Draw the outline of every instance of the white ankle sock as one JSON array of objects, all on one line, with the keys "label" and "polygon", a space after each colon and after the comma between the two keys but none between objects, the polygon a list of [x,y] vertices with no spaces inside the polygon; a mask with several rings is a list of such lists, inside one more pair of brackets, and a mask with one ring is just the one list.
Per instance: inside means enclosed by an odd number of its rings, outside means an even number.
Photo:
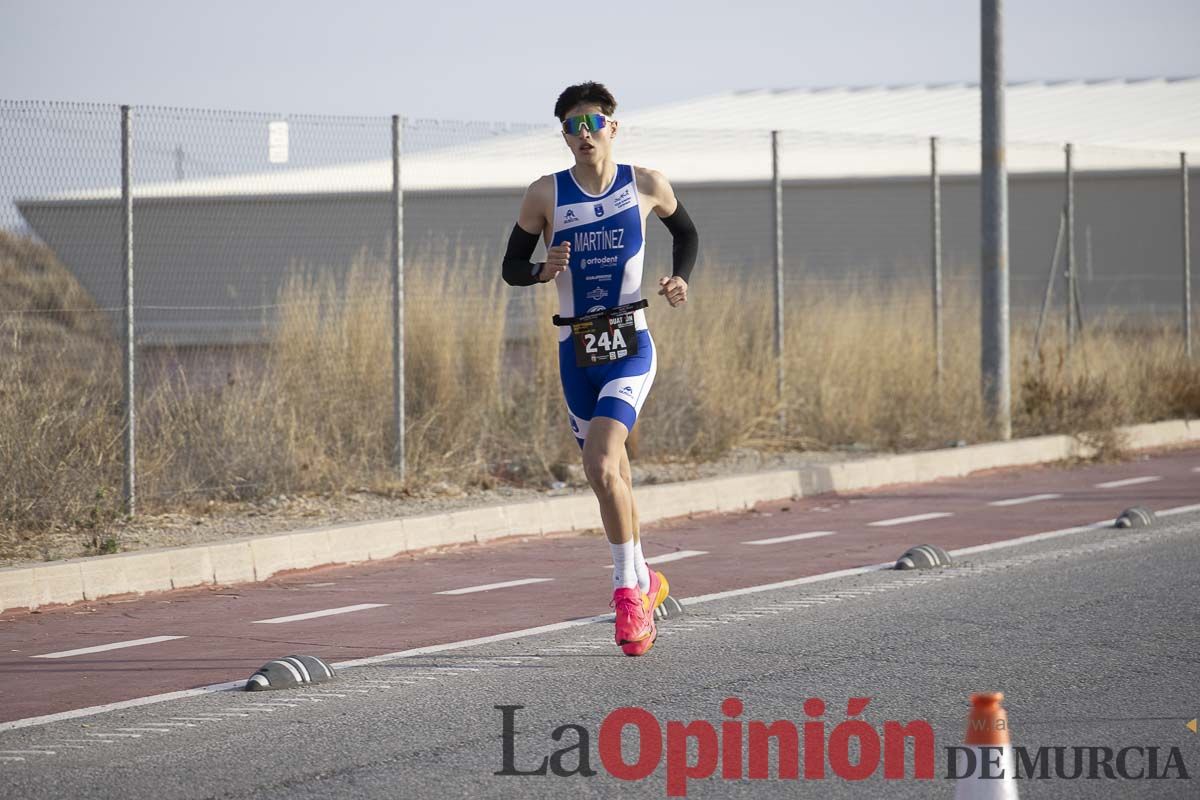
[{"label": "white ankle sock", "polygon": [[649,570],[644,557],[639,536],[636,541],[634,553],[637,582],[640,590],[644,593],[649,593],[650,577]]},{"label": "white ankle sock", "polygon": [[610,543],[614,567],[613,580],[613,586],[614,590],[621,588],[631,588],[638,585],[636,566],[636,551],[634,543],[631,539],[630,541],[619,544]]}]

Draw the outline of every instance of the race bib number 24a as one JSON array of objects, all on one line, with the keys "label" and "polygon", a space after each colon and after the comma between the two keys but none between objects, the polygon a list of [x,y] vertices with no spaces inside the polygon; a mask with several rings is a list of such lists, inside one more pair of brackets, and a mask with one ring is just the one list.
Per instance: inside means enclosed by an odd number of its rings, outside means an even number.
[{"label": "race bib number 24a", "polygon": [[619,360],[637,353],[637,338],[633,312],[609,317],[600,316],[594,319],[579,321],[572,324],[572,335],[576,357],[577,367],[588,367]]}]

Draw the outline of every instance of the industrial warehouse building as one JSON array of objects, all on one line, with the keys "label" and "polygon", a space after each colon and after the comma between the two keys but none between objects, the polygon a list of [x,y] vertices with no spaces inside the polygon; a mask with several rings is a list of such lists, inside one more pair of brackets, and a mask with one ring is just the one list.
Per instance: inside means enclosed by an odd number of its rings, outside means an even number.
[{"label": "industrial warehouse building", "polygon": [[[653,167],[668,175],[701,231],[702,253],[693,291],[771,276],[773,252],[772,135],[778,129],[779,163],[783,179],[784,271],[794,299],[809,283],[863,278],[928,280],[931,246],[930,137],[939,136],[943,255],[948,277],[969,282],[979,273],[979,91],[975,85],[949,85],[734,92],[618,115],[617,159]],[[1014,83],[1007,92],[1011,293],[1016,314],[1041,305],[1065,196],[1063,143],[1075,143],[1076,255],[1084,307],[1166,312],[1180,305],[1182,249],[1180,151],[1200,152],[1200,78]],[[193,345],[255,343],[268,336],[279,289],[290,272],[328,269],[339,275],[358,259],[386,272],[393,218],[390,194],[393,167],[385,149],[378,159],[314,167],[267,163],[265,122],[262,167],[224,176],[136,183],[134,193],[134,252],[138,337],[145,344]],[[451,146],[437,146],[437,124],[407,123],[404,140],[424,142],[403,158],[403,239],[406,270],[494,275],[525,186],[535,178],[571,165],[555,126],[513,129],[444,125]],[[110,187],[16,200],[21,214],[105,309],[122,307],[120,190]],[[669,236],[653,218],[648,223],[647,286],[669,270]],[[299,151],[321,128],[298,120],[291,127],[291,147]],[[514,291],[510,315],[528,298]]]}]

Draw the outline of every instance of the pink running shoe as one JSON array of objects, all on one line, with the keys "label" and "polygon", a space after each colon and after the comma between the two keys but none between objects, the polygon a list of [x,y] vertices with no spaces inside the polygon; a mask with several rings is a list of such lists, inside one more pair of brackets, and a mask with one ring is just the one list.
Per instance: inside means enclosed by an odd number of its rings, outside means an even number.
[{"label": "pink running shoe", "polygon": [[612,605],[615,610],[615,641],[626,655],[637,656],[646,653],[653,644],[657,633],[653,617],[652,600],[635,586],[614,590]]}]

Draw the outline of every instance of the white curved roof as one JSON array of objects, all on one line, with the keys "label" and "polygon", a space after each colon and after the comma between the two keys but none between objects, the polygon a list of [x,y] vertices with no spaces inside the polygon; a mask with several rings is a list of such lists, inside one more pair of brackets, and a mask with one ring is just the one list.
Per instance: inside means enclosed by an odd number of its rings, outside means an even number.
[{"label": "white curved roof", "polygon": [[[781,130],[781,170],[787,179],[834,179],[928,174],[930,135],[942,138],[939,165],[944,174],[971,174],[979,171],[980,93],[976,85],[952,85],[737,91],[617,115],[621,125],[617,147],[618,159],[658,168],[675,182],[762,181],[771,178],[770,129]],[[1059,171],[1063,168],[1062,142],[1077,144],[1076,169],[1114,169],[1175,168],[1180,151],[1200,152],[1200,77],[1166,79],[1036,82],[1010,84],[1006,93],[1007,160],[1010,172]],[[408,155],[403,162],[404,188],[444,190],[521,187],[540,175],[570,166],[569,156],[554,125],[544,129],[466,139],[470,143]],[[254,174],[136,186],[135,198],[200,197],[387,191],[391,184],[391,161],[383,160],[309,169],[273,167]],[[54,200],[108,199],[119,194],[112,188],[57,196]]]},{"label": "white curved roof", "polygon": [[[981,111],[979,86],[973,84],[743,91],[699,98],[627,115],[641,126],[674,126],[683,121],[711,129],[772,129],[905,136],[979,139]],[[1070,141],[1132,149],[1182,151],[1200,147],[1200,77],[1166,79],[1030,82],[1009,84],[1006,94],[1006,125],[1008,141],[1054,143]]]}]

